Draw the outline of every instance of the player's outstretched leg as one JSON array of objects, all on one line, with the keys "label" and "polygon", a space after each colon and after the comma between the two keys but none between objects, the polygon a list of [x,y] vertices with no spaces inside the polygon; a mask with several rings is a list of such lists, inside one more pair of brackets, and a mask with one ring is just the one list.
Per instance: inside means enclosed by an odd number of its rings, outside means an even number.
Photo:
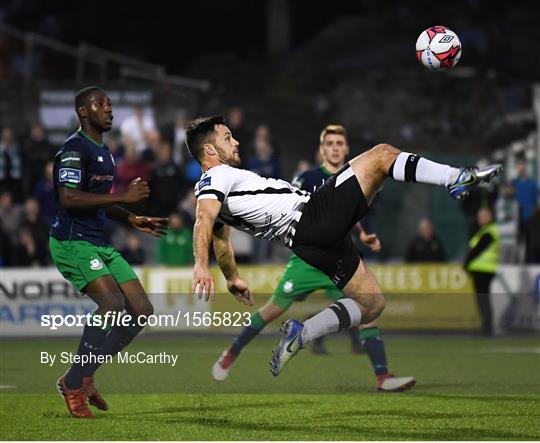
[{"label": "player's outstretched leg", "polygon": [[380,330],[375,322],[369,324],[361,325],[360,335],[362,339],[363,346],[370,359],[377,381],[377,390],[385,392],[396,392],[408,390],[414,386],[416,382],[415,378],[410,376],[404,377],[398,377],[388,372],[388,367],[384,343],[380,334]]},{"label": "player's outstretched leg", "polygon": [[368,202],[372,201],[376,192],[386,178],[390,177],[397,181],[432,184],[447,187],[451,196],[457,199],[461,199],[467,196],[471,188],[483,182],[488,182],[502,172],[502,165],[498,164],[488,166],[484,168],[469,167],[457,168],[448,165],[437,163],[415,154],[400,151],[396,148],[388,144],[380,144],[356,157],[349,162]]},{"label": "player's outstretched leg", "polygon": [[252,313],[250,325],[245,327],[236,338],[232,345],[223,352],[212,368],[212,377],[217,381],[223,381],[227,378],[232,367],[237,358],[244,347],[263,330],[266,325],[282,314],[286,310],[270,302],[258,311]]}]

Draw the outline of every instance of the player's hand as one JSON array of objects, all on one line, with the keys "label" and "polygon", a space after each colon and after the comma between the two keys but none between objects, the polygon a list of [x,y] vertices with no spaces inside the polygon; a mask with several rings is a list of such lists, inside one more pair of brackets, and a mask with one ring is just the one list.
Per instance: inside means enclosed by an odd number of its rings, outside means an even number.
[{"label": "player's hand", "polygon": [[214,280],[209,268],[206,266],[196,264],[193,269],[193,276],[192,291],[200,301],[204,295],[204,301],[214,300],[215,289]]},{"label": "player's hand", "polygon": [[231,280],[227,280],[227,287],[228,289],[238,301],[249,306],[254,305],[254,301],[253,296],[246,282],[238,277]]},{"label": "player's hand", "polygon": [[122,197],[122,202],[127,204],[131,203],[135,203],[149,197],[150,191],[148,184],[139,177],[131,182]]},{"label": "player's hand", "polygon": [[160,237],[166,234],[169,222],[168,218],[153,217],[141,216],[130,216],[129,221],[130,225],[139,231],[152,235],[156,237]]},{"label": "player's hand", "polygon": [[367,234],[363,231],[361,231],[360,234],[360,239],[363,244],[368,247],[371,251],[375,252],[379,252],[381,248],[381,244],[379,239],[377,235],[375,234]]}]

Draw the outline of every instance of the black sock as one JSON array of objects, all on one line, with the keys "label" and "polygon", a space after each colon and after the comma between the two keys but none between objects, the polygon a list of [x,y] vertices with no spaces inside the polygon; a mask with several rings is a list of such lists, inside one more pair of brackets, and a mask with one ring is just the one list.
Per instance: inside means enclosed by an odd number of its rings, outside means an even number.
[{"label": "black sock", "polygon": [[[77,351],[77,356],[87,356],[91,354],[99,354],[109,331],[97,326],[91,326],[87,324],[84,328],[83,334]],[[82,381],[85,371],[89,365],[89,364],[74,363],[65,376],[65,384],[68,389],[79,389],[82,385]]]},{"label": "black sock", "polygon": [[384,343],[380,335],[379,327],[371,327],[360,330],[363,346],[370,359],[373,368],[376,375],[382,375],[388,373]]},{"label": "black sock", "polygon": [[246,346],[253,338],[257,336],[260,332],[266,325],[266,324],[260,315],[258,311],[251,315],[251,324],[243,329],[234,342],[231,347],[232,354],[239,355],[244,346]]},{"label": "black sock", "polygon": [[[116,326],[118,327],[113,327],[105,339],[101,348],[100,355],[114,357],[119,352],[131,343],[135,336],[144,328],[140,327],[126,327]],[[92,377],[97,369],[101,366],[101,363],[93,362],[84,366],[83,377]]]}]

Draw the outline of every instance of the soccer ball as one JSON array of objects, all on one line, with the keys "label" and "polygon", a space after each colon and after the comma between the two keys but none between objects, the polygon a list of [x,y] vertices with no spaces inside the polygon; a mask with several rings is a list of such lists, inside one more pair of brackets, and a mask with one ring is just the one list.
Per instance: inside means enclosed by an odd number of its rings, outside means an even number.
[{"label": "soccer ball", "polygon": [[456,65],[460,59],[462,50],[460,41],[457,35],[452,31],[444,26],[439,25],[428,28],[421,33],[416,42],[416,52],[418,60],[428,69],[434,71],[444,71],[450,69]]}]

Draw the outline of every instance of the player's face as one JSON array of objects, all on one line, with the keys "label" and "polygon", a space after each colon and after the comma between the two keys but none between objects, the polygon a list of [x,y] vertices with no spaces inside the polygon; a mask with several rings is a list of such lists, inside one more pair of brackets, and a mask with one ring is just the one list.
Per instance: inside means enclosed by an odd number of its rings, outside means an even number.
[{"label": "player's face", "polygon": [[335,167],[339,167],[344,163],[345,159],[349,152],[349,147],[346,140],[344,136],[337,134],[327,134],[324,138],[322,143],[320,146],[320,152],[323,159]]},{"label": "player's face", "polygon": [[112,126],[113,117],[112,110],[112,105],[108,96],[103,91],[96,91],[90,98],[87,107],[88,117],[91,124],[101,132],[106,132],[110,130]]},{"label": "player's face", "polygon": [[241,161],[238,148],[239,142],[233,138],[232,134],[228,127],[224,125],[216,125],[216,131],[217,135],[215,136],[214,145],[216,151],[220,162],[232,166],[240,166]]}]

